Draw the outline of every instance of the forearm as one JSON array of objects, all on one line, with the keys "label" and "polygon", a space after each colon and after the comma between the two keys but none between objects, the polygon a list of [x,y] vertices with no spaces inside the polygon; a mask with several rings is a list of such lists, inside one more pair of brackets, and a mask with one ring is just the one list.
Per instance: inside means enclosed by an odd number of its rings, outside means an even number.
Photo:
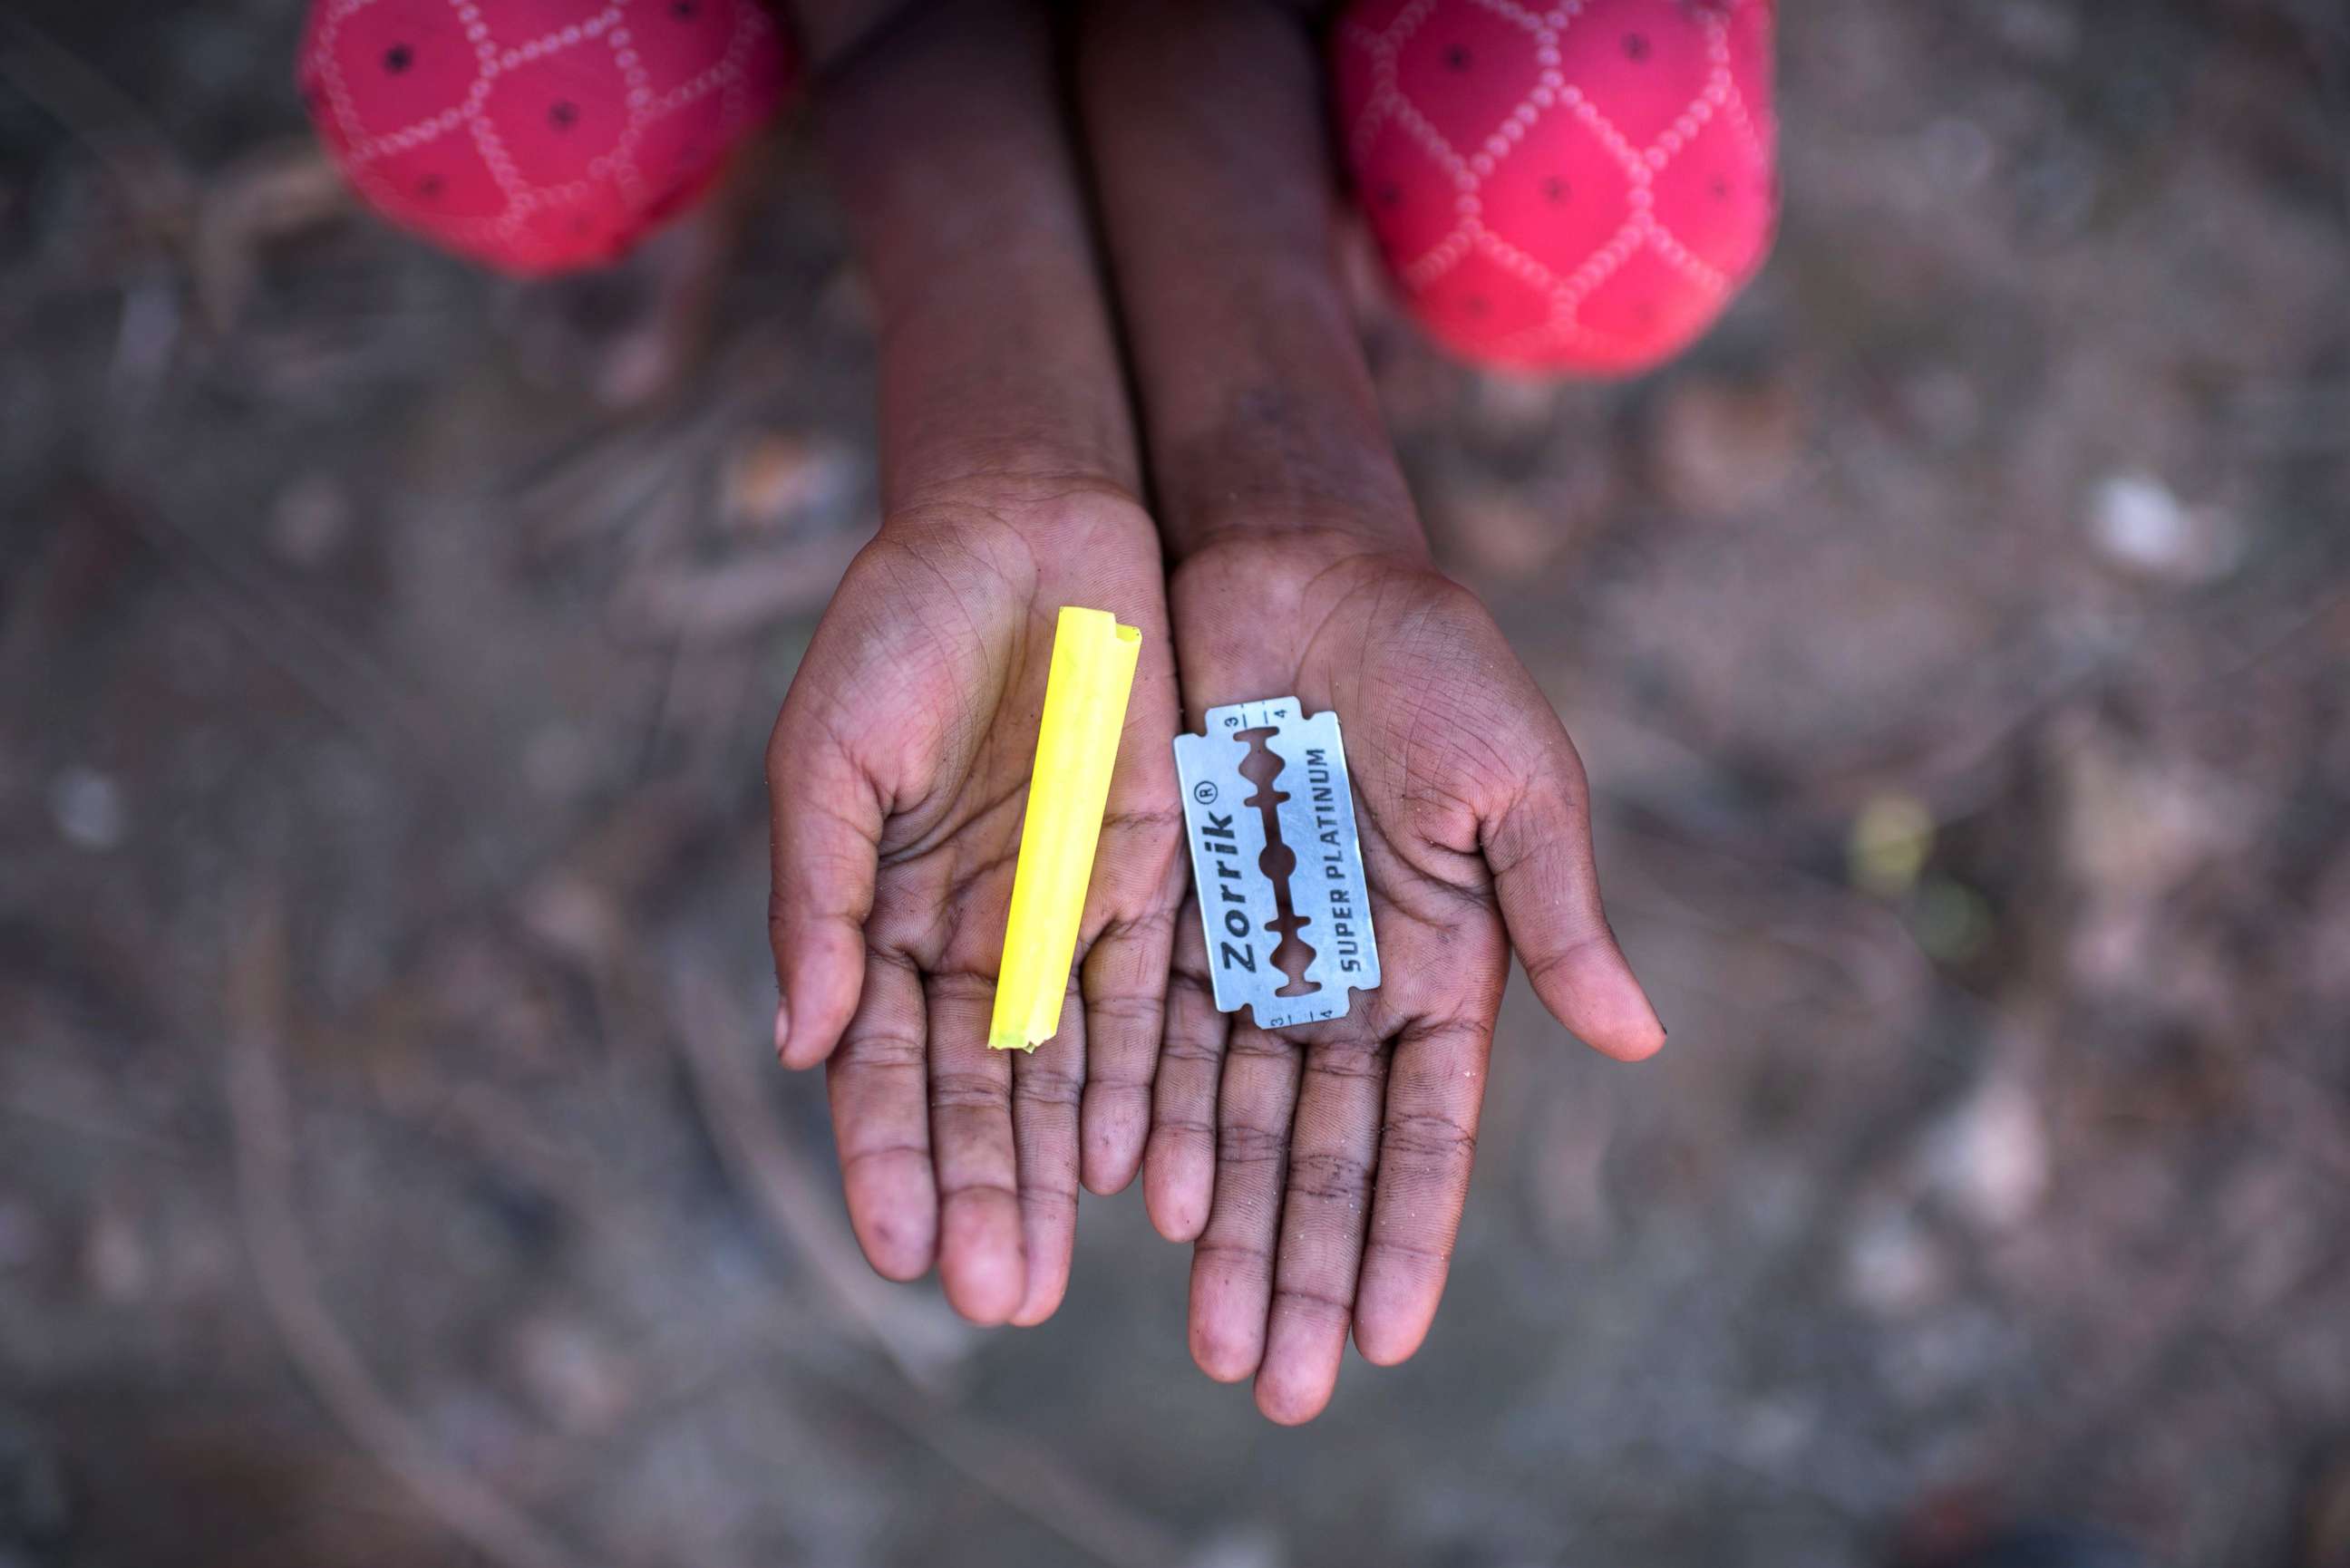
[{"label": "forearm", "polygon": [[1170,557],[1181,561],[1212,542],[1291,543],[1315,556],[1365,549],[1424,556],[1425,540],[1387,437],[1336,263],[1336,192],[1322,112],[1321,74],[1311,28],[1291,7],[1256,0],[1202,5],[1127,0],[1089,13],[1080,51],[1081,103],[1104,229],[1140,390],[1140,412],[1153,462],[1156,511]]},{"label": "forearm", "polygon": [[1039,7],[1020,0],[924,5],[879,25],[819,80],[822,146],[848,219],[878,319],[882,426],[891,513],[978,491],[1020,496],[1104,484],[1131,493],[1139,484],[1131,427],[1124,407],[1095,391],[1120,382],[1115,336],[1102,297],[1088,219],[1062,119],[1049,29]]}]

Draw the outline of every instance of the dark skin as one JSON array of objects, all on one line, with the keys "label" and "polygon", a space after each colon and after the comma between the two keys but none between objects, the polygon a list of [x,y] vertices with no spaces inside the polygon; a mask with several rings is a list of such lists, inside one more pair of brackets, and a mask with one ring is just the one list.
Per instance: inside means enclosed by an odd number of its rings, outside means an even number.
[{"label": "dark skin", "polygon": [[[941,6],[856,58],[826,92],[822,126],[881,314],[884,529],[843,579],[787,697],[770,751],[776,857],[772,928],[783,1001],[777,1044],[787,1065],[827,1064],[850,1214],[864,1251],[883,1275],[911,1280],[937,1265],[951,1303],[973,1321],[1033,1323],[1051,1314],[1066,1284],[1079,1173],[1082,1109],[1097,1185],[1115,1184],[1142,1138],[1183,866],[1170,752],[1178,708],[1159,539],[1139,497],[1139,458],[1069,151],[1051,113],[1050,39],[1037,16]],[[1109,609],[1145,636],[1084,924],[1076,992],[1054,1047],[1033,1054],[990,1052],[985,1037],[1055,618],[1063,603]]]},{"label": "dark skin", "polygon": [[[1493,1025],[1513,948],[1549,1011],[1587,1044],[1626,1061],[1652,1054],[1664,1034],[1607,927],[1599,902],[1582,766],[1556,716],[1475,598],[1437,572],[1378,412],[1333,261],[1337,207],[1320,115],[1317,45],[1300,18],[1269,0],[1107,4],[1051,26],[1019,1],[834,6],[803,18],[828,73],[819,109],[882,321],[885,526],[837,592],[785,706],[769,757],[777,842],[773,927],[787,1064],[827,1064],[852,1221],[873,1265],[894,1279],[938,1268],[951,1302],[977,1322],[1041,1322],[1066,1287],[1076,1185],[1113,1193],[1140,1171],[1154,1223],[1194,1248],[1191,1347],[1211,1377],[1249,1379],[1274,1420],[1310,1420],[1330,1399],[1347,1335],[1378,1365],[1411,1355],[1432,1322],[1465,1199]],[[1267,1033],[1213,1011],[1184,865],[1170,742],[1214,704],[1293,693],[1345,725],[1385,981],[1339,1022]],[[1065,602],[1111,609],[1146,638],[1062,1033],[1033,1056],[990,1054],[983,1043],[1054,609]]]}]

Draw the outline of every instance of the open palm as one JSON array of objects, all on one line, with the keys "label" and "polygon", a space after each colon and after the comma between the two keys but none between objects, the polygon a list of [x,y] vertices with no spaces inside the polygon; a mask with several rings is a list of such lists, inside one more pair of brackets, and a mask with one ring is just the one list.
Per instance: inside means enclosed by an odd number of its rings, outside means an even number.
[{"label": "open palm", "polygon": [[[1139,461],[1076,170],[1058,113],[1047,17],[1021,0],[923,8],[884,28],[875,0],[837,0],[804,8],[820,54],[830,40],[817,116],[879,324],[881,495],[887,522],[837,589],[785,698],[767,758],[775,836],[770,932],[781,996],[776,1045],[787,1065],[825,1064],[853,1229],[877,1271],[907,1280],[936,1264],[950,1302],[974,1321],[1035,1323],[1052,1313],[1066,1287],[1079,1179],[1104,1191],[1123,1185],[1140,1162],[1182,861],[1170,742],[1178,714],[1159,540],[1136,496]],[[1033,1054],[991,1052],[985,1044],[1058,610],[1070,604],[1110,612],[1143,638],[1060,1032]]]},{"label": "open palm", "polygon": [[[1067,1283],[1080,1167],[1079,1110],[1088,1077],[1101,1147],[1139,1147],[1181,870],[1170,751],[1177,706],[1155,535],[1138,507],[1115,495],[1078,493],[1002,508],[962,505],[901,515],[857,559],[827,613],[787,697],[770,750],[776,863],[771,924],[785,1001],[778,1045],[789,1065],[826,1063],[851,1220],[868,1259],[887,1277],[910,1280],[937,1262],[951,1303],[974,1321],[1036,1323],[1055,1310]],[[1146,634],[1080,936],[1080,963],[1059,1034],[1034,1054],[989,1050],[988,1025],[1057,610],[1066,603],[1108,609]]]},{"label": "open palm", "polygon": [[1185,562],[1171,588],[1180,665],[1193,708],[1295,692],[1309,711],[1337,711],[1359,800],[1358,821],[1384,980],[1340,1021],[1271,1033],[1214,1013],[1194,920],[1182,929],[1145,1187],[1155,1221],[1170,1238],[1196,1241],[1191,1320],[1193,1355],[1212,1376],[1257,1379],[1259,1402],[1278,1419],[1310,1417],[1330,1396],[1349,1329],[1366,1358],[1387,1365],[1412,1355],[1433,1319],[1467,1192],[1490,1047],[1513,942],[1549,1010],[1593,1045],[1629,1060],[1653,1053],[1663,1035],[1605,924],[1592,868],[1582,767],[1558,720],[1474,597],[1409,556],[1344,553],[1308,566],[1292,546],[1213,545]]},{"label": "open palm", "polygon": [[1253,1380],[1259,1407],[1283,1422],[1310,1419],[1331,1397],[1349,1333],[1367,1359],[1394,1363],[1418,1348],[1436,1312],[1466,1194],[1492,1031],[1513,947],[1550,1011],[1590,1044],[1626,1059],[1653,1053],[1663,1034],[1601,914],[1581,764],[1558,719],[1480,603],[1436,571],[1381,415],[1334,260],[1335,197],[1315,37],[1279,0],[1201,8],[1173,0],[1130,0],[1089,10],[1076,58],[1091,164],[1132,355],[1160,525],[1174,561],[1170,597],[1185,701],[1195,721],[1212,706],[1288,695],[1338,715],[1351,772],[1383,981],[1339,1020],[1268,1033],[1212,1012],[1196,917],[1181,921],[1144,1185],[1155,1222],[1171,1238],[1196,1239],[1190,1319],[1192,1355],[1213,1377]]}]

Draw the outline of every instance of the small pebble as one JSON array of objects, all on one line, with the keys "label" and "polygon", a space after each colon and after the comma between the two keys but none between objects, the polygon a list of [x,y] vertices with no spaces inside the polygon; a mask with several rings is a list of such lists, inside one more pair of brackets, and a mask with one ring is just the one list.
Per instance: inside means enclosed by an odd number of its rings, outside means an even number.
[{"label": "small pebble", "polygon": [[1932,1181],[1960,1212],[1986,1230],[2005,1230],[2023,1220],[2037,1208],[2048,1187],[2051,1152],[2040,1106],[2026,1085],[2010,1075],[1993,1075],[1935,1130],[1929,1142],[1928,1167]]},{"label": "small pebble", "polygon": [[107,774],[80,764],[61,771],[52,782],[48,800],[58,832],[73,846],[96,854],[115,850],[124,842],[128,829],[127,806],[120,785]]},{"label": "small pebble", "polygon": [[2110,474],[2097,484],[2088,502],[2085,525],[2094,546],[2112,564],[2137,574],[2184,584],[2208,583],[2227,576],[2236,566],[2243,552],[2241,537],[2230,520],[2213,510],[2189,506],[2167,483],[2148,472],[2132,471]]},{"label": "small pebble", "polygon": [[1910,892],[1932,852],[1937,826],[1931,810],[1921,801],[1907,794],[1887,792],[1871,797],[1854,819],[1847,839],[1848,875],[1855,887],[1881,897],[1898,898]]},{"label": "small pebble", "polygon": [[1844,1272],[1847,1294],[1860,1306],[1878,1314],[1899,1315],[1915,1311],[1939,1298],[1946,1287],[1948,1269],[1939,1246],[1907,1210],[1887,1206],[1866,1216],[1856,1226],[1847,1241]]},{"label": "small pebble", "polygon": [[763,433],[736,451],[729,462],[723,492],[723,513],[730,526],[751,533],[782,529],[841,510],[855,494],[859,467],[856,455],[839,445],[785,432]]},{"label": "small pebble", "polygon": [[1674,505],[1699,517],[1726,518],[1780,493],[1794,474],[1804,436],[1801,404],[1790,389],[1778,384],[1742,385],[1714,379],[1689,379],[1676,387],[1661,407],[1650,436],[1650,470],[1659,492]]},{"label": "small pebble", "polygon": [[279,556],[294,566],[311,570],[325,564],[339,551],[352,529],[354,508],[349,493],[332,475],[313,470],[296,477],[277,495],[270,523],[271,545]]}]

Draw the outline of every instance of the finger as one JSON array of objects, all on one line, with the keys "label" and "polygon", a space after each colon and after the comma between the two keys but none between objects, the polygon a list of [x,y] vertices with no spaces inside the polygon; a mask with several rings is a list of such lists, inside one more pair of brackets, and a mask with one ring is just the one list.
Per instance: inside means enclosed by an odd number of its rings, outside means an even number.
[{"label": "finger", "polygon": [[1188,898],[1179,915],[1165,1008],[1165,1023],[1152,1089],[1151,1123],[1144,1169],[1145,1201],[1155,1228],[1170,1241],[1191,1242],[1200,1237],[1207,1224],[1215,1187],[1216,1110],[1223,1059],[1232,1021],[1215,1008],[1197,902]]},{"label": "finger", "polygon": [[1087,943],[1079,971],[1087,1046],[1081,1132],[1083,1179],[1089,1189],[1107,1195],[1131,1182],[1148,1135],[1150,1084],[1159,1044],[1174,919],[1188,883],[1171,739],[1180,723],[1171,639],[1165,632],[1162,566],[1155,546],[1147,553],[1149,615],[1136,619],[1151,632],[1139,660],[1088,889],[1085,923]]},{"label": "finger", "polygon": [[1032,1052],[993,1053],[1011,1058],[1014,1131],[1017,1154],[1018,1196],[1025,1258],[1024,1290],[1009,1321],[1024,1327],[1042,1323],[1056,1310],[1066,1293],[1070,1274],[1078,1198],[1078,1106],[1087,1071],[1088,1039],[1087,1012],[1073,981],[1055,1035]]},{"label": "finger", "polygon": [[1088,896],[1088,911],[1108,911],[1085,955],[1082,974],[1088,1044],[1082,1135],[1084,1184],[1097,1193],[1115,1193],[1132,1181],[1149,1134],[1150,1085],[1161,1034],[1175,915],[1188,880],[1182,850],[1182,826],[1170,735],[1178,726],[1179,706],[1171,661],[1152,659],[1138,670]]},{"label": "finger", "polygon": [[932,1264],[937,1241],[938,1197],[931,1161],[925,1070],[926,1012],[920,978],[910,963],[877,952],[868,958],[858,1010],[827,1066],[827,1087],[850,1221],[862,1251],[877,1272],[895,1281],[910,1281],[926,1272]]},{"label": "finger", "polygon": [[1263,1361],[1254,1386],[1259,1409],[1276,1423],[1296,1425],[1320,1415],[1335,1390],[1352,1317],[1378,1151],[1386,1074],[1384,1053],[1378,1042],[1354,1034],[1308,1047],[1291,1137],[1290,1159]]},{"label": "finger", "polygon": [[931,1145],[939,1193],[939,1268],[945,1294],[955,1310],[977,1324],[994,1324],[1008,1321],[1026,1294],[1026,1265],[1019,1194],[1019,1158],[1013,1128],[1010,1054],[990,1050],[986,1038],[994,987],[992,979],[966,971],[928,976],[929,1098]]},{"label": "finger", "polygon": [[1391,1366],[1412,1355],[1424,1339],[1440,1300],[1469,1188],[1491,1042],[1489,1023],[1464,1022],[1408,1031],[1397,1043],[1389,1065],[1375,1195],[1356,1305],[1355,1340],[1366,1360]]},{"label": "finger", "polygon": [[1654,1054],[1665,1042],[1665,1032],[1604,916],[1590,831],[1587,789],[1581,763],[1562,728],[1554,747],[1527,788],[1482,834],[1505,927],[1539,998],[1558,1021],[1589,1045],[1621,1061],[1639,1061]]},{"label": "finger", "polygon": [[1105,1196],[1123,1189],[1135,1177],[1150,1130],[1152,1085],[1165,1019],[1170,957],[1176,910],[1163,906],[1139,919],[1112,923],[1090,947],[1082,968],[1087,1056],[1082,1119],[1084,1186]]},{"label": "finger", "polygon": [[1150,1093],[1164,1022],[1166,990],[1177,914],[1189,882],[1170,739],[1180,725],[1170,638],[1165,634],[1163,583],[1155,549],[1148,565],[1154,580],[1153,625],[1157,631],[1138,670],[1087,900],[1089,943],[1080,970],[1087,1041],[1087,1077],[1081,1127],[1084,1183],[1097,1193],[1116,1193],[1132,1181],[1149,1134]]},{"label": "finger", "polygon": [[1219,1109],[1214,1195],[1209,1220],[1195,1246],[1190,1300],[1191,1346],[1195,1361],[1211,1378],[1232,1383],[1253,1376],[1262,1363],[1301,1051],[1255,1028],[1235,1028],[1226,1054]]},{"label": "finger", "polygon": [[779,993],[775,1044],[785,1065],[803,1069],[827,1059],[857,1008],[867,959],[863,926],[871,910],[883,814],[881,802],[868,779],[811,711],[812,693],[823,683],[802,679],[786,702],[770,741],[766,765],[771,807],[771,882],[768,929]]}]

